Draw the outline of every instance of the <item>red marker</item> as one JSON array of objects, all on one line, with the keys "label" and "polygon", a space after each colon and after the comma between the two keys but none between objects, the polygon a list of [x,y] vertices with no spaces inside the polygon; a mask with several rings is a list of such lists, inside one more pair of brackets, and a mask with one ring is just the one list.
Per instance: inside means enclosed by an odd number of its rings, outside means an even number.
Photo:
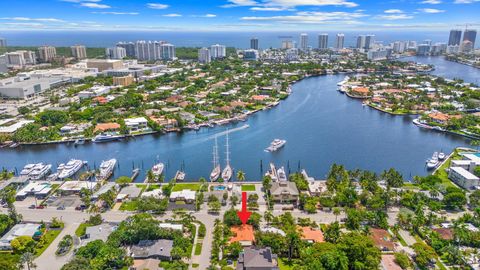
[{"label": "red marker", "polygon": [[240,219],[244,225],[246,224],[251,214],[251,212],[247,211],[247,194],[246,192],[242,192],[242,211],[238,211],[237,214]]}]

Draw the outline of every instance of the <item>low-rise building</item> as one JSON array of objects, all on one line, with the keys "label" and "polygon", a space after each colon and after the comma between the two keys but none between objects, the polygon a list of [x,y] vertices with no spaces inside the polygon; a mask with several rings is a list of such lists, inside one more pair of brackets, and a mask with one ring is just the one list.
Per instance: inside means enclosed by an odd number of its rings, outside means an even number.
[{"label": "low-rise building", "polygon": [[123,86],[125,87],[130,85],[134,83],[134,77],[130,74],[126,76],[113,77],[113,84],[117,86]]},{"label": "low-rise building", "polygon": [[278,259],[277,255],[273,253],[269,247],[265,248],[245,247],[243,252],[239,255],[238,262],[235,270],[279,270],[278,263]]},{"label": "low-rise building", "polygon": [[118,226],[108,223],[104,223],[96,226],[88,226],[86,229],[85,234],[82,238],[81,245],[84,246],[90,242],[97,240],[99,240],[106,241],[108,237],[117,227]]},{"label": "low-rise building", "polygon": [[33,237],[37,234],[39,233],[40,224],[27,223],[25,224],[17,224],[10,229],[1,239],[0,237],[0,250],[10,250],[12,249],[11,244],[10,244],[12,240],[20,236],[26,236]]},{"label": "low-rise building", "polygon": [[87,68],[93,68],[98,70],[98,72],[102,72],[108,70],[116,70],[124,68],[123,61],[119,60],[107,59],[90,59],[88,60],[87,61]]},{"label": "low-rise building", "polygon": [[171,192],[170,197],[170,201],[174,202],[177,201],[184,201],[188,203],[192,203],[195,201],[196,195],[196,191],[191,190],[187,189],[183,189],[185,190]]},{"label": "low-rise building", "polygon": [[393,251],[395,247],[395,243],[392,240],[390,235],[387,230],[376,228],[370,228],[370,236],[373,241],[378,248],[383,251]]},{"label": "low-rise building", "polygon": [[134,185],[130,185],[121,189],[116,198],[117,202],[121,202],[128,198],[129,199],[133,199],[138,198],[142,190]]},{"label": "low-rise building", "polygon": [[10,135],[14,134],[17,130],[26,125],[35,122],[32,120],[22,120],[8,126],[0,126],[0,134],[3,135]]},{"label": "low-rise building", "polygon": [[148,129],[148,122],[146,118],[142,117],[140,117],[136,118],[124,119],[126,127],[128,128],[130,132],[144,131]]},{"label": "low-rise building", "polygon": [[324,236],[321,230],[310,228],[312,227],[299,227],[299,231],[301,234],[301,239],[307,242],[312,243],[318,243],[325,242],[324,240]]},{"label": "low-rise building", "polygon": [[42,199],[46,197],[50,192],[52,188],[51,184],[47,182],[42,182],[36,181],[38,182],[31,182],[21,189],[16,193],[16,200],[23,200],[27,197],[29,196],[33,196],[38,199]]},{"label": "low-rise building", "polygon": [[381,256],[381,270],[402,270],[402,268],[396,263],[395,259],[395,255],[391,254],[385,254]]},{"label": "low-rise building", "polygon": [[97,183],[96,182],[82,181],[66,181],[59,187],[59,191],[60,191],[62,195],[67,196],[65,195],[79,194],[80,192],[83,188],[87,189],[92,190],[94,189]]},{"label": "low-rise building", "polygon": [[160,223],[159,226],[161,228],[174,230],[183,231],[183,225],[181,224],[165,223]]},{"label": "low-rise building", "polygon": [[271,195],[273,199],[276,203],[291,203],[295,205],[297,204],[299,197],[299,192],[294,182],[283,181],[281,182],[274,182],[271,187],[270,192]]},{"label": "low-rise building", "polygon": [[475,175],[469,171],[468,171],[461,167],[451,167],[449,171],[449,178],[458,185],[465,189],[472,190],[478,188],[480,185],[480,178]]},{"label": "low-rise building", "polygon": [[65,84],[71,82],[71,78],[55,77],[49,78],[31,78],[23,80],[19,80],[16,78],[4,80],[0,83],[0,97],[6,98],[19,99],[27,99],[32,98],[54,87]]},{"label": "low-rise building", "polygon": [[229,241],[231,243],[235,242],[239,242],[242,246],[250,246],[254,244],[255,240],[254,230],[252,225],[247,224],[243,224],[243,225],[236,226],[232,226],[230,229],[233,234]]},{"label": "low-rise building", "polygon": [[151,259],[168,260],[172,259],[171,253],[173,248],[173,241],[171,240],[159,239],[161,240],[142,240],[137,244],[129,247],[129,252],[130,256],[134,259]]}]

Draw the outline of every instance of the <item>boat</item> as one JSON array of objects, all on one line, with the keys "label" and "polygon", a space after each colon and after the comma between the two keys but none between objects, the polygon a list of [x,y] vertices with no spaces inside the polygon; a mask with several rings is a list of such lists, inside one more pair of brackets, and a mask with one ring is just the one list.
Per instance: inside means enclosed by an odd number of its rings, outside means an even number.
[{"label": "boat", "polygon": [[278,169],[277,172],[278,181],[281,182],[286,182],[288,180],[287,177],[284,167],[282,167]]},{"label": "boat", "polygon": [[277,182],[278,181],[277,172],[277,171],[274,164],[272,163],[269,164],[270,168],[270,169],[265,175],[271,178],[273,182]]},{"label": "boat", "polygon": [[178,181],[184,181],[186,175],[185,172],[184,172],[180,170],[178,170],[175,175],[175,180]]},{"label": "boat", "polygon": [[85,139],[84,137],[80,137],[75,140],[74,145],[75,147],[79,145],[83,145],[85,143]]},{"label": "boat", "polygon": [[425,124],[427,123],[419,118],[415,118],[417,119],[412,120],[413,124],[414,124],[422,128],[429,129],[433,129],[433,127],[427,124]]},{"label": "boat", "polygon": [[71,159],[68,163],[59,165],[59,168],[62,167],[61,171],[59,171],[59,173],[58,178],[63,179],[73,176],[76,173],[86,164],[86,161]]},{"label": "boat", "polygon": [[278,139],[273,139],[275,140],[271,142],[270,146],[265,149],[266,152],[274,152],[278,150],[283,147],[286,143],[286,140]]},{"label": "boat", "polygon": [[33,180],[39,180],[45,178],[47,174],[49,174],[51,170],[52,165],[50,164],[37,163],[29,175],[29,178]]},{"label": "boat", "polygon": [[27,164],[27,166],[26,164],[20,173],[21,176],[27,176],[31,173],[34,168],[36,164]]},{"label": "boat", "polygon": [[100,134],[96,136],[92,139],[92,142],[97,143],[108,142],[118,140],[124,137],[120,135],[110,134]]},{"label": "boat", "polygon": [[446,156],[445,153],[441,152],[438,154],[438,159],[440,160],[444,160]]},{"label": "boat", "polygon": [[9,148],[15,148],[19,146],[19,143],[13,143],[9,145]]},{"label": "boat", "polygon": [[112,174],[115,168],[117,161],[116,159],[109,159],[111,160],[103,161],[102,161],[101,165],[100,165],[98,177],[101,179],[99,180],[105,180],[109,178]]},{"label": "boat", "polygon": [[230,178],[231,180],[233,174],[233,170],[230,165],[230,160],[229,141],[229,134],[227,131],[226,138],[226,165],[223,171],[222,172],[222,179],[226,182],[230,181]]},{"label": "boat", "polygon": [[158,177],[159,176],[163,173],[164,168],[164,164],[160,162],[156,164],[152,167],[152,171],[153,175]]},{"label": "boat", "polygon": [[427,170],[428,169],[433,169],[437,167],[439,163],[439,154],[438,152],[434,152],[431,158],[426,161]]},{"label": "boat", "polygon": [[217,138],[215,135],[215,144],[213,150],[213,169],[210,175],[210,180],[213,182],[217,180],[220,176],[222,172],[221,173],[221,168],[219,163],[218,162],[218,151]]}]

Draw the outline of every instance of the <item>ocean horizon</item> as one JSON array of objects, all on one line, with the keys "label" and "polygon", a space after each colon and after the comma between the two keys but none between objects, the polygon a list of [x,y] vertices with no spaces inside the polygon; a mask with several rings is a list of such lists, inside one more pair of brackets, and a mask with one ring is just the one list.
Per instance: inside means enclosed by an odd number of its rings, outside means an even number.
[{"label": "ocean horizon", "polygon": [[270,32],[194,32],[140,31],[0,31],[0,37],[6,38],[9,46],[34,46],[49,45],[58,47],[79,44],[85,45],[89,47],[110,47],[121,41],[152,40],[161,40],[169,42],[178,47],[203,47],[218,43],[228,46],[242,49],[250,47],[250,38],[255,37],[259,38],[259,45],[261,49],[281,47],[281,41],[287,37],[294,41],[299,42],[300,34],[306,32],[309,36],[309,46],[316,48],[318,44],[318,34],[325,33],[329,33],[329,46],[333,46],[336,33],[345,33],[345,47],[355,46],[357,36],[363,34],[371,34],[375,35],[375,40],[380,41],[386,44],[396,41],[414,41],[421,42],[428,39],[434,42],[448,42],[449,31],[443,31],[424,32],[416,31],[348,31],[322,31],[320,28],[318,31],[280,32],[282,31]]}]

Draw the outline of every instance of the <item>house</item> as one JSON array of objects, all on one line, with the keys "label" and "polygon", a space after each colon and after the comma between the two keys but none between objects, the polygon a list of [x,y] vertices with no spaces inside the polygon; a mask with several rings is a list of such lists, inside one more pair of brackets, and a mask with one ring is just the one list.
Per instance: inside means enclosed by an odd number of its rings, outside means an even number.
[{"label": "house", "polygon": [[301,234],[301,239],[307,242],[312,243],[318,243],[325,242],[324,237],[324,236],[321,230],[314,229],[310,227],[299,227],[299,230]]},{"label": "house", "polygon": [[149,259],[168,260],[172,260],[171,253],[173,246],[173,240],[159,239],[161,240],[141,240],[138,244],[130,246],[128,250],[129,250],[129,255],[134,259]]},{"label": "house", "polygon": [[308,183],[308,189],[310,196],[319,196],[324,192],[328,189],[327,188],[326,181],[320,180],[309,180]]},{"label": "house", "polygon": [[12,248],[10,244],[11,241],[16,238],[20,236],[28,236],[32,237],[37,234],[38,234],[40,225],[31,223],[28,223],[24,224],[17,224],[10,229],[1,239],[0,237],[0,250],[11,250]]},{"label": "house", "polygon": [[243,224],[243,225],[236,226],[232,226],[230,229],[233,234],[229,241],[231,243],[235,242],[239,242],[242,246],[252,246],[255,241],[254,230],[252,225],[247,224]]},{"label": "house", "polygon": [[120,128],[120,124],[116,123],[100,123],[95,126],[94,133],[99,132],[114,131],[118,131]]},{"label": "house", "polygon": [[165,223],[160,223],[159,226],[160,228],[167,229],[182,231],[183,231],[183,225],[181,224]]},{"label": "house", "polygon": [[284,237],[286,236],[286,234],[283,230],[270,226],[261,226],[260,229],[261,232],[265,233],[269,233],[278,234]]},{"label": "house", "polygon": [[108,182],[101,187],[91,196],[91,200],[94,201],[98,200],[98,199],[102,194],[106,193],[111,190],[116,191],[114,192],[118,191],[119,187],[119,185],[114,182]]},{"label": "house", "polygon": [[[475,175],[471,172],[467,170],[462,167],[450,167],[450,170],[448,176],[450,179],[458,185],[466,189],[470,189],[471,190],[477,188],[480,184],[480,178]],[[472,167],[474,166],[469,166]]]},{"label": "house", "polygon": [[364,87],[356,87],[351,90],[352,94],[359,96],[365,96],[365,97],[369,95],[370,94],[370,90],[368,88]]},{"label": "house", "polygon": [[130,266],[129,270],[157,270],[164,269],[159,267],[160,261],[161,260],[153,259],[148,259],[144,260],[134,260],[132,266]]},{"label": "house", "polygon": [[196,195],[196,191],[191,190],[187,189],[183,189],[185,190],[171,192],[170,197],[170,201],[174,202],[177,201],[184,201],[188,203],[192,203],[195,201]]},{"label": "house", "polygon": [[297,204],[299,197],[299,192],[294,182],[283,181],[281,182],[274,182],[271,187],[270,189],[270,193],[276,203],[292,203],[295,205]]},{"label": "house", "polygon": [[392,251],[394,250],[395,244],[391,239],[391,237],[387,230],[376,228],[370,228],[370,236],[373,241],[378,248],[383,251]]},{"label": "house", "polygon": [[434,228],[432,230],[439,234],[440,238],[444,240],[453,240],[454,238],[453,230],[449,228]]},{"label": "house", "polygon": [[79,194],[82,189],[84,188],[89,190],[93,190],[97,184],[96,182],[82,181],[66,181],[60,186],[59,190],[62,195],[65,196],[76,194]]},{"label": "house", "polygon": [[130,132],[142,131],[146,131],[144,130],[148,129],[148,122],[146,118],[142,117],[137,117],[139,118],[134,118],[124,119],[126,127],[128,128]]},{"label": "house", "polygon": [[116,228],[116,226],[112,224],[108,223],[104,223],[96,226],[90,226],[86,228],[86,230],[85,234],[82,238],[81,245],[84,246],[90,242],[97,240],[99,240],[106,241],[108,237]]},{"label": "house", "polygon": [[47,182],[42,182],[39,181],[35,182],[31,182],[29,183],[23,188],[16,193],[16,200],[24,200],[26,197],[31,196],[35,196],[35,198],[39,199],[43,199],[49,194],[52,189],[51,184]]},{"label": "house", "polygon": [[272,253],[271,249],[269,247],[263,248],[247,247],[239,256],[237,265],[236,270],[279,270],[278,263],[278,259],[277,255]]},{"label": "house", "polygon": [[385,254],[381,256],[381,270],[402,270],[402,269],[395,261],[395,255],[391,254]]},{"label": "house", "polygon": [[141,188],[139,188],[134,185],[129,185],[120,190],[120,191],[116,198],[117,202],[121,202],[125,200],[126,198],[133,199],[138,198],[141,192]]}]

